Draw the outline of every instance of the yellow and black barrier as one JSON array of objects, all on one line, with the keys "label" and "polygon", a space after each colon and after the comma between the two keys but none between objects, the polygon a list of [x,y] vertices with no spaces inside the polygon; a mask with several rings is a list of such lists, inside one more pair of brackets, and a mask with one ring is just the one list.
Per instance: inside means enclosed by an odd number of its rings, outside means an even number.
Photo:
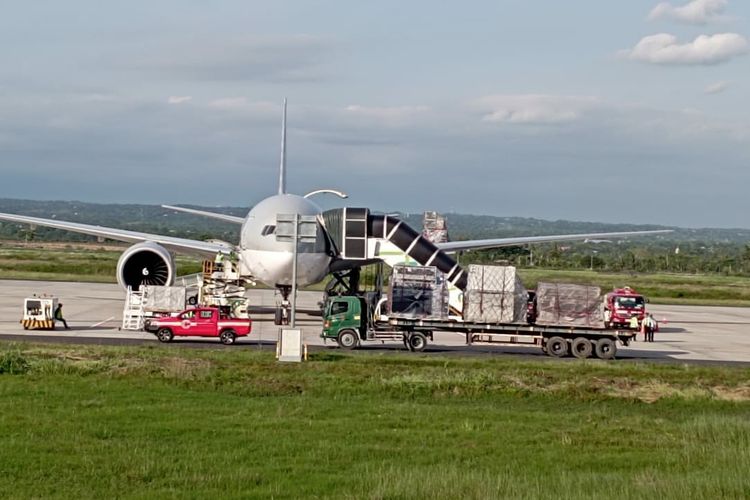
[{"label": "yellow and black barrier", "polygon": [[50,319],[48,320],[26,319],[22,319],[21,323],[24,329],[41,329],[50,330],[54,329],[54,320]]}]

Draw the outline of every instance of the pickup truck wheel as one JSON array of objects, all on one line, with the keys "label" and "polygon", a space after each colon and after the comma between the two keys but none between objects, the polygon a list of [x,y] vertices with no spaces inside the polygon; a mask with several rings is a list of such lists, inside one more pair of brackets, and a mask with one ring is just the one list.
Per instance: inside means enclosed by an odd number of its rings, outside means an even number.
[{"label": "pickup truck wheel", "polygon": [[424,350],[427,344],[427,339],[425,335],[420,332],[415,332],[410,335],[408,339],[409,345],[411,347],[411,351],[416,352],[420,352]]},{"label": "pickup truck wheel", "polygon": [[598,358],[603,359],[612,359],[615,357],[617,349],[616,343],[612,339],[604,338],[597,342],[595,351]]},{"label": "pickup truck wheel", "polygon": [[565,357],[568,352],[568,345],[567,340],[559,336],[555,336],[548,339],[546,345],[547,350],[549,355],[556,357]]},{"label": "pickup truck wheel", "polygon": [[583,337],[578,337],[573,340],[571,346],[571,350],[574,357],[581,359],[585,359],[590,357],[593,350],[593,346],[591,342],[587,339]]},{"label": "pickup truck wheel", "polygon": [[339,333],[337,341],[339,346],[344,349],[347,349],[351,350],[356,348],[358,344],[358,340],[356,332],[352,330],[345,330]]},{"label": "pickup truck wheel", "polygon": [[160,342],[166,343],[170,342],[173,338],[173,334],[171,330],[167,328],[163,328],[157,331],[157,337]]},{"label": "pickup truck wheel", "polygon": [[226,330],[220,333],[220,340],[222,344],[229,345],[234,344],[236,339],[236,334],[234,330]]},{"label": "pickup truck wheel", "polygon": [[221,344],[228,345],[234,344],[234,341],[237,340],[237,335],[234,330],[224,330],[219,336],[219,340],[221,340]]}]

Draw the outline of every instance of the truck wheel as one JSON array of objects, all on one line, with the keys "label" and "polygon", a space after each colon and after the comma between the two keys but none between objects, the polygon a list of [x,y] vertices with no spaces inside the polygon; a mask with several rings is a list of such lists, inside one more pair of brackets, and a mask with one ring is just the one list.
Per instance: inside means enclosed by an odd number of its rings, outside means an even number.
[{"label": "truck wheel", "polygon": [[425,335],[420,332],[414,332],[409,336],[408,341],[411,351],[416,352],[420,352],[424,350],[427,344],[427,339]]},{"label": "truck wheel", "polygon": [[572,342],[571,347],[571,351],[573,355],[577,358],[582,359],[589,358],[591,355],[593,350],[593,346],[591,342],[587,339],[583,337],[576,337]]},{"label": "truck wheel", "polygon": [[220,333],[220,340],[222,344],[226,345],[230,345],[234,343],[236,339],[236,333],[232,330],[226,330]]},{"label": "truck wheel", "polygon": [[565,357],[568,352],[568,345],[567,340],[558,336],[548,338],[546,346],[549,355],[556,357]]},{"label": "truck wheel", "polygon": [[160,342],[166,343],[170,342],[173,338],[173,334],[171,330],[167,328],[161,328],[157,333],[157,337]]},{"label": "truck wheel", "polygon": [[337,340],[338,344],[341,348],[351,350],[355,349],[358,345],[358,340],[356,332],[352,330],[345,330],[340,332]]},{"label": "truck wheel", "polygon": [[612,339],[605,338],[598,341],[596,345],[596,356],[601,359],[612,359],[615,357],[617,349],[616,344]]}]

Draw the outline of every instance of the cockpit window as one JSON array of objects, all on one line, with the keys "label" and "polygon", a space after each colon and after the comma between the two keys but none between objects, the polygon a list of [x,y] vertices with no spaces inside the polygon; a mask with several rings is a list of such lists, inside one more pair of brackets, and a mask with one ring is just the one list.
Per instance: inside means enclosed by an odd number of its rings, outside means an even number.
[{"label": "cockpit window", "polygon": [[261,234],[263,235],[261,236],[267,236],[275,233],[276,227],[275,225],[266,225],[262,230]]}]

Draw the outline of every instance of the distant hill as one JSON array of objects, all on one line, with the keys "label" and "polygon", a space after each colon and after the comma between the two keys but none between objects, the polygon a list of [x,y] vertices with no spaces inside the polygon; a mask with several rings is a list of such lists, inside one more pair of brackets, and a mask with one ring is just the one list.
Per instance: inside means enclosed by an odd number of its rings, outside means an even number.
[{"label": "distant hill", "polygon": [[[157,205],[119,204],[99,204],[74,201],[43,201],[0,199],[0,212],[11,213],[85,223],[188,238],[203,239],[213,238],[234,242],[239,239],[239,226],[212,219],[166,210]],[[750,229],[719,229],[711,228],[699,229],[671,228],[653,225],[615,224],[595,222],[580,222],[560,220],[552,221],[531,218],[457,214],[450,213],[446,215],[451,240],[534,235],[646,230],[655,229],[674,229],[674,233],[658,237],[661,242],[687,242],[713,244],[747,244],[750,240]],[[35,239],[58,241],[84,241],[92,238],[67,232],[38,227],[32,234]],[[29,228],[18,224],[0,222],[0,239],[23,239],[30,236]],[[244,217],[249,207],[190,207]],[[404,214],[402,218],[415,228],[422,228],[422,214]]]}]

